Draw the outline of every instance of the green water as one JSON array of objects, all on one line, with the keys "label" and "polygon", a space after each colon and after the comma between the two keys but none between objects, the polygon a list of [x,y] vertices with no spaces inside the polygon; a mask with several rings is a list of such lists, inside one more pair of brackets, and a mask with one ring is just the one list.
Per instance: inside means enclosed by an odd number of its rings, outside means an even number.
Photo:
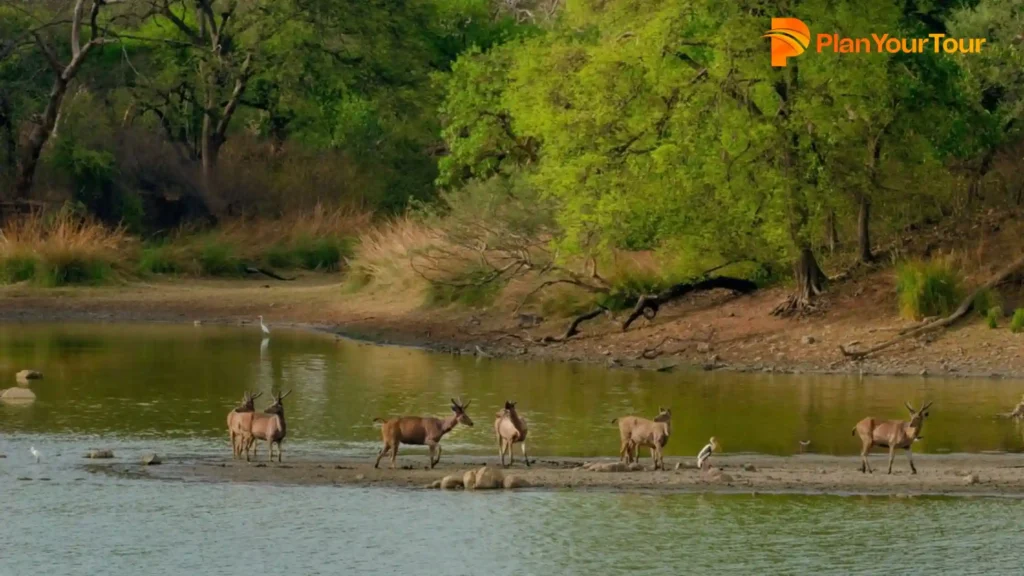
[{"label": "green water", "polygon": [[[482,494],[359,488],[258,486],[125,479],[87,473],[80,455],[88,447],[110,447],[125,461],[151,450],[179,457],[229,453],[223,424],[227,411],[244,390],[294,390],[286,401],[289,430],[284,459],[332,455],[373,457],[379,436],[370,419],[391,414],[444,413],[450,396],[470,400],[475,428],[459,428],[445,439],[446,453],[493,453],[490,419],[505,398],[516,400],[531,424],[531,451],[537,455],[616,455],[618,430],[608,420],[626,413],[652,414],[660,404],[672,407],[675,419],[668,455],[690,455],[713,433],[728,452],[793,453],[799,439],[809,439],[818,453],[851,454],[859,448],[849,429],[862,415],[900,416],[902,402],[935,401],[918,451],[1017,451],[1023,448],[1019,427],[991,416],[1016,404],[1024,383],[981,380],[823,378],[700,373],[661,374],[576,366],[479,360],[349,342],[314,334],[276,330],[264,347],[256,330],[204,326],[0,325],[0,373],[13,384],[13,373],[26,367],[43,371],[45,379],[32,385],[39,398],[29,405],[0,405],[0,534],[0,576],[186,574],[501,574],[1005,574],[1022,573],[1020,522],[1024,501],[1013,499],[892,498],[544,492]],[[32,445],[44,455],[38,464],[28,452]],[[424,458],[412,448],[403,457]]]}]

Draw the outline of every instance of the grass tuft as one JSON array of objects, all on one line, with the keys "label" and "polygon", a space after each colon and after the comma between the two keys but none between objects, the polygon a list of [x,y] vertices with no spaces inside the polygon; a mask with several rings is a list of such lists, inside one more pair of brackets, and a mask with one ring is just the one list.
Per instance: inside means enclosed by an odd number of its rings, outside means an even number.
[{"label": "grass tuft", "polygon": [[958,305],[963,296],[963,291],[959,275],[954,271],[950,262],[945,260],[907,262],[897,269],[897,291],[899,299],[900,314],[906,318],[916,320],[932,316],[944,316],[950,314]]}]

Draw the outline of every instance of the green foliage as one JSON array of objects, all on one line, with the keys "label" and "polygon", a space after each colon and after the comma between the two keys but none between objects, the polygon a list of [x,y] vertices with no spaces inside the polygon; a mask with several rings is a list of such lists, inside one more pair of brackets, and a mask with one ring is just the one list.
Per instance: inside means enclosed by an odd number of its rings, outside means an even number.
[{"label": "green foliage", "polygon": [[111,263],[101,258],[90,258],[72,253],[67,253],[49,257],[37,263],[35,280],[41,285],[49,287],[56,287],[72,285],[97,285],[105,283],[112,277],[113,271]]},{"label": "green foliage", "polygon": [[1001,307],[997,305],[989,308],[986,314],[986,323],[990,329],[994,329],[998,327],[998,322],[1004,315]]},{"label": "green foliage", "polygon": [[174,274],[184,272],[183,267],[176,257],[173,248],[168,244],[159,244],[143,247],[139,260],[138,266],[138,270],[142,275],[155,274]]},{"label": "green foliage", "polygon": [[225,242],[218,242],[214,240],[208,240],[201,246],[197,260],[202,274],[212,276],[242,276],[245,272],[245,265],[237,255],[233,246]]},{"label": "green foliage", "polygon": [[897,292],[899,300],[900,313],[904,318],[919,320],[925,317],[950,314],[958,305],[963,296],[961,280],[950,263],[942,260],[933,260],[929,261],[916,261],[903,264],[897,268]]},{"label": "green foliage", "polygon": [[1015,333],[1019,333],[1024,332],[1024,307],[1016,309],[1012,318],[1010,326],[1011,332]]},{"label": "green foliage", "polygon": [[7,284],[15,283],[30,280],[34,278],[36,273],[37,260],[34,256],[14,254],[6,257],[0,260],[0,282]]},{"label": "green foliage", "polygon": [[291,244],[278,243],[273,245],[264,253],[263,258],[269,266],[276,268],[301,268],[309,270],[336,271],[341,267],[342,259],[352,257],[352,241],[346,238],[326,237],[315,238],[305,237],[300,237]]},{"label": "green foliage", "polygon": [[999,308],[1000,317],[1002,312],[1000,306],[1002,300],[998,292],[992,289],[982,289],[975,297],[973,303],[973,307],[980,315],[984,317],[989,315],[990,309]]},{"label": "green foliage", "polygon": [[426,305],[431,306],[446,306],[455,304],[467,307],[478,307],[490,305],[501,290],[501,284],[491,280],[493,271],[485,267],[479,266],[469,266],[458,274],[454,280],[448,281],[435,281],[430,283],[426,295]]}]

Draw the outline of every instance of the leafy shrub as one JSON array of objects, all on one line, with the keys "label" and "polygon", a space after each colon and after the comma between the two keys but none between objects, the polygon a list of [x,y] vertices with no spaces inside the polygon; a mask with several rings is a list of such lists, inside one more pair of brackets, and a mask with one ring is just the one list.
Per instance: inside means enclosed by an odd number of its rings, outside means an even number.
[{"label": "leafy shrub", "polygon": [[982,317],[987,317],[991,308],[999,306],[1001,303],[1001,299],[997,291],[989,289],[982,289],[975,297],[973,303],[974,308]]},{"label": "leafy shrub", "polygon": [[960,279],[949,262],[942,260],[907,262],[897,269],[897,291],[899,299],[900,314],[906,318],[919,320],[925,317],[950,314],[957,306],[964,295]]},{"label": "leafy shrub", "polygon": [[489,281],[494,271],[481,266],[473,266],[457,276],[457,280],[447,281],[436,281],[430,282],[426,294],[427,304],[431,306],[444,306],[454,304],[471,307],[490,305],[503,287],[497,282]]},{"label": "leafy shrub", "polygon": [[999,306],[993,306],[988,309],[986,316],[986,322],[989,328],[994,329],[998,327],[998,320],[1003,317],[1003,309]]},{"label": "leafy shrub", "polygon": [[33,279],[36,273],[37,259],[31,256],[14,254],[0,260],[0,281],[7,284],[25,281]]},{"label": "leafy shrub", "polygon": [[1013,333],[1017,333],[1024,332],[1024,308],[1019,308],[1015,310],[1015,311],[1013,316],[1011,320],[1010,328]]},{"label": "leafy shrub", "polygon": [[176,259],[171,247],[167,245],[146,246],[141,252],[138,269],[141,274],[173,274],[183,272],[183,267]]},{"label": "leafy shrub", "polygon": [[213,241],[209,241],[202,246],[198,258],[201,273],[210,276],[239,276],[244,274],[245,266],[235,253],[234,248],[230,244]]}]

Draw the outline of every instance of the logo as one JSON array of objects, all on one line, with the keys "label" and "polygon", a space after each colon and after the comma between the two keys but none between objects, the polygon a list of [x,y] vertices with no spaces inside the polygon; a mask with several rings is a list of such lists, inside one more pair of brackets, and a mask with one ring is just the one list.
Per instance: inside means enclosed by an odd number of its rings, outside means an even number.
[{"label": "logo", "polygon": [[771,38],[771,67],[786,67],[788,58],[798,56],[803,53],[810,43],[810,31],[806,24],[796,18],[771,18],[771,29],[763,37]]}]

